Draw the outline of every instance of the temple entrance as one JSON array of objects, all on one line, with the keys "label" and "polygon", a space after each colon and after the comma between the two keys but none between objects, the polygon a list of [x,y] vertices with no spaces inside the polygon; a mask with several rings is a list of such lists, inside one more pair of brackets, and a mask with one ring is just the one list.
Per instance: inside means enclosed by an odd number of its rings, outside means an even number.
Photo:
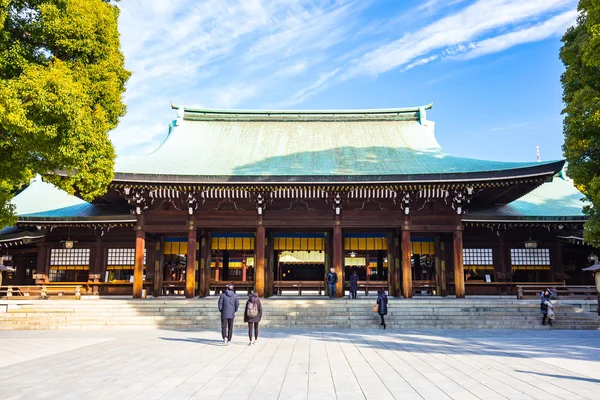
[{"label": "temple entrance", "polygon": [[437,282],[436,265],[435,242],[434,237],[413,237],[411,240],[411,269],[414,291],[416,295],[437,295]]},{"label": "temple entrance", "polygon": [[274,290],[275,294],[294,294],[298,295],[303,293],[322,294],[324,290],[324,279],[327,268],[327,260],[325,248],[325,233],[274,233],[273,238],[273,252],[274,268],[273,272]]},{"label": "temple entrance", "polygon": [[165,238],[164,243],[163,266],[163,291],[165,295],[184,295],[187,255],[187,238]]},{"label": "temple entrance", "polygon": [[212,238],[211,247],[211,281],[216,286],[220,282],[244,283],[246,289],[251,288],[255,278],[254,264],[255,256],[255,238],[253,233],[214,233]]}]

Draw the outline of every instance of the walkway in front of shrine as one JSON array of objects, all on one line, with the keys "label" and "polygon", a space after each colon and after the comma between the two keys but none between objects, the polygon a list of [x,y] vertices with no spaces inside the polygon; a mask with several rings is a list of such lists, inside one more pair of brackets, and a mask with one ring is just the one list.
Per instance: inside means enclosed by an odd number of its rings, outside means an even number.
[{"label": "walkway in front of shrine", "polygon": [[232,346],[224,347],[217,331],[177,331],[157,330],[135,331],[0,331],[0,396],[4,399],[83,398],[106,399],[219,399],[460,399],[600,399],[600,331],[475,331],[461,330],[409,331],[349,330],[341,332],[318,330],[265,329],[257,345],[248,346],[246,332],[237,329]]}]

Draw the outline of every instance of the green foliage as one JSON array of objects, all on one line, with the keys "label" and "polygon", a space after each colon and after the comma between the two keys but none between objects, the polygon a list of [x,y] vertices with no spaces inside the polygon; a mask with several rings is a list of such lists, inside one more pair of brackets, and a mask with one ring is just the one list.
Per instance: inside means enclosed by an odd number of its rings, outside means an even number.
[{"label": "green foliage", "polygon": [[118,23],[119,8],[111,0],[0,0],[0,138],[0,228],[15,222],[14,212],[9,202],[12,196],[37,173],[71,194],[76,191],[88,201],[103,194],[113,177],[115,153],[107,133],[116,127],[126,110],[121,98],[130,74],[124,67],[124,57],[120,50]]},{"label": "green foliage", "polygon": [[562,39],[563,43],[560,55],[566,69],[561,78],[565,107],[563,111],[565,142],[563,148],[568,164],[568,173],[593,205],[585,209],[590,218],[585,226],[584,235],[586,241],[600,247],[600,52],[600,0],[580,0],[578,8],[579,14],[576,26],[569,28]]}]

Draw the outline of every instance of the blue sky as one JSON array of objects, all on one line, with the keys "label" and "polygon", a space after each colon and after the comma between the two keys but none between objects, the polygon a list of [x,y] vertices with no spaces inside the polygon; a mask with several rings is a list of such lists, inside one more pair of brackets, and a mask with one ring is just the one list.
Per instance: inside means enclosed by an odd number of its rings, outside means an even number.
[{"label": "blue sky", "polygon": [[178,0],[128,0],[121,2],[120,30],[126,65],[133,73],[124,97],[129,111],[111,137],[119,155],[142,154],[154,150],[166,136],[168,124],[175,116],[170,103],[188,107],[264,109],[327,109],[405,107],[435,103],[427,118],[436,122],[436,135],[443,148],[452,155],[506,161],[535,161],[536,145],[540,146],[542,160],[562,159],[562,107],[560,77],[563,67],[558,57],[561,35],[576,19],[577,0]]}]

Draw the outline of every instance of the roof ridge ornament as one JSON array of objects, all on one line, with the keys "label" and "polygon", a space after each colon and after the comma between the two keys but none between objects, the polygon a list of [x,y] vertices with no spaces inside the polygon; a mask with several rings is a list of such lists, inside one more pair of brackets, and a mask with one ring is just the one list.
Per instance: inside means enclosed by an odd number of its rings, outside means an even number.
[{"label": "roof ridge ornament", "polygon": [[418,114],[419,112],[419,123],[422,125],[426,125],[427,123],[426,111],[427,109],[431,109],[433,107],[433,103],[431,103],[425,106],[420,106],[419,109]]},{"label": "roof ridge ornament", "polygon": [[176,110],[176,115],[175,126],[180,126],[182,123],[184,119],[184,113],[185,109],[184,107],[180,107],[176,105],[173,103],[171,103],[171,108],[174,110]]}]

